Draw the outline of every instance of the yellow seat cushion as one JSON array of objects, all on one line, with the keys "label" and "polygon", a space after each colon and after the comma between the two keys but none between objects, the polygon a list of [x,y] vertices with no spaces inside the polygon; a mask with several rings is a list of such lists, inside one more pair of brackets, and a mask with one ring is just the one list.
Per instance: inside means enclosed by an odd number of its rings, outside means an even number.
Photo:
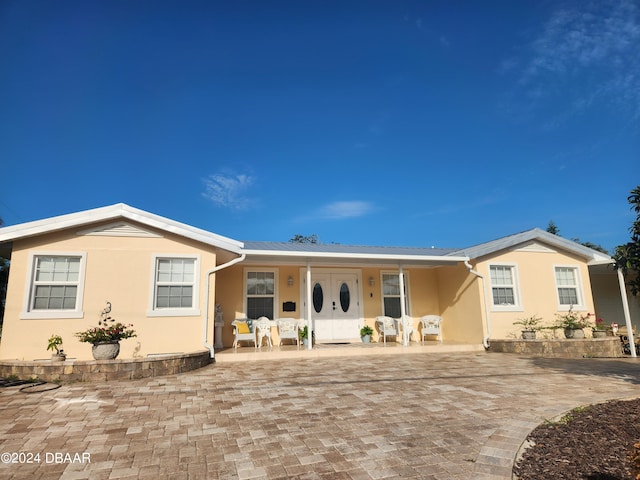
[{"label": "yellow seat cushion", "polygon": [[244,322],[241,322],[237,324],[239,334],[246,334],[251,333],[249,328],[248,324]]}]

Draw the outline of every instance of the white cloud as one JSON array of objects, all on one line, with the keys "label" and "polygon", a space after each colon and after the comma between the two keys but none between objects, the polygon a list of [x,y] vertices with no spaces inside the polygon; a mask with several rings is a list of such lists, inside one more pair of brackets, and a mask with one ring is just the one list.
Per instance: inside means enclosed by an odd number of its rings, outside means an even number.
[{"label": "white cloud", "polygon": [[326,219],[343,219],[359,217],[366,215],[372,212],[375,209],[371,203],[363,201],[338,201],[326,205],[320,208],[317,215]]},{"label": "white cloud", "polygon": [[246,209],[250,206],[251,202],[250,198],[246,196],[255,179],[249,175],[241,174],[220,173],[211,175],[203,179],[205,189],[203,196],[219,206],[229,208],[236,210],[242,210]]},{"label": "white cloud", "polygon": [[640,31],[640,8],[637,2],[630,0],[617,0],[609,2],[579,2],[570,8],[562,8],[555,11],[540,31],[526,47],[527,54],[524,58],[504,60],[498,70],[504,73],[515,73],[519,76],[518,84],[522,94],[533,102],[533,107],[545,101],[550,101],[566,110],[561,116],[566,118],[592,107],[596,101],[602,101],[630,114],[634,119],[640,119]]}]

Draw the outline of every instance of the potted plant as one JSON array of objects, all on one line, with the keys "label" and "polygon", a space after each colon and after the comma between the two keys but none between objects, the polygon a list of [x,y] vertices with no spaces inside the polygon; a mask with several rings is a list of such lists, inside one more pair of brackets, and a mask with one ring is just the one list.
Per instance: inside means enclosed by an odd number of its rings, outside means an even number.
[{"label": "potted plant", "polygon": [[108,316],[111,311],[111,303],[107,301],[107,307],[102,311],[98,327],[94,327],[74,334],[80,341],[92,344],[92,353],[95,360],[101,360],[114,359],[118,356],[120,348],[120,340],[136,337],[135,330],[132,329],[133,325],[125,325]]},{"label": "potted plant", "polygon": [[52,354],[51,361],[55,362],[66,361],[66,355],[61,347],[63,342],[62,337],[58,335],[50,335],[52,336],[48,339],[48,343],[47,350],[56,351]]},{"label": "potted plant", "polygon": [[[301,329],[299,329],[299,335],[303,342],[303,346],[308,346],[309,339],[308,341],[309,334],[308,331],[308,326],[306,325]],[[315,343],[315,332],[313,332],[312,335],[312,339],[313,343],[311,344]]]},{"label": "potted plant", "polygon": [[521,335],[522,333],[522,339],[529,340],[536,339],[536,332],[542,329],[542,318],[536,315],[532,315],[534,316],[518,319],[512,324],[522,326]]},{"label": "potted plant", "polygon": [[592,334],[593,338],[605,338],[608,334],[608,330],[611,330],[611,327],[606,327],[603,318],[596,318],[595,322],[593,327],[592,325]]},{"label": "potted plant", "polygon": [[560,314],[556,314],[557,320],[555,328],[559,328],[564,330],[565,339],[580,339],[584,338],[584,328],[590,326],[589,318],[591,314],[587,312],[586,316],[581,315],[573,311],[571,307],[566,313]]},{"label": "potted plant", "polygon": [[366,325],[364,325],[360,330],[360,334],[362,342],[365,343],[370,343],[371,339],[371,335],[373,334],[373,330],[370,326]]}]

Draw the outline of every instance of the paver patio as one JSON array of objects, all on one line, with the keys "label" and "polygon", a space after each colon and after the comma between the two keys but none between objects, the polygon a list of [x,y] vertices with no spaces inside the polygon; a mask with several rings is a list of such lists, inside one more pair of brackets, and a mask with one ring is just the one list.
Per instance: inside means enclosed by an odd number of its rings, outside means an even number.
[{"label": "paver patio", "polygon": [[[316,358],[217,363],[193,372],[173,376],[102,384],[68,384],[47,393],[25,394],[16,387],[0,389],[0,479],[138,479],[155,478],[190,479],[250,479],[257,478],[354,479],[410,478],[433,479],[510,479],[512,462],[519,445],[537,424],[582,404],[640,396],[640,362],[629,359],[529,359],[507,354],[477,352]],[[40,454],[38,463],[6,463],[8,452]],[[69,463],[76,454],[90,453],[90,463]],[[70,455],[56,463],[55,452]]]}]

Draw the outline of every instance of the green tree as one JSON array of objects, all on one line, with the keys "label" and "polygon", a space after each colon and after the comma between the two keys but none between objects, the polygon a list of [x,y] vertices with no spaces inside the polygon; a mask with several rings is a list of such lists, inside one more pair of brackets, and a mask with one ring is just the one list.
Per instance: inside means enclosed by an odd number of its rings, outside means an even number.
[{"label": "green tree", "polygon": [[320,242],[317,235],[313,234],[309,236],[305,236],[298,234],[295,235],[288,241],[292,243],[311,244],[319,244]]},{"label": "green tree", "polygon": [[640,185],[631,191],[627,201],[631,204],[631,209],[635,211],[637,215],[635,220],[629,230],[631,237],[628,243],[616,247],[613,257],[615,261],[616,268],[621,269],[625,277],[627,284],[630,288],[632,295],[637,296],[640,292],[640,278],[639,274],[640,270]]},{"label": "green tree", "polygon": [[554,224],[553,220],[550,220],[546,230],[547,232],[555,235],[559,235],[559,230],[555,223]]}]

